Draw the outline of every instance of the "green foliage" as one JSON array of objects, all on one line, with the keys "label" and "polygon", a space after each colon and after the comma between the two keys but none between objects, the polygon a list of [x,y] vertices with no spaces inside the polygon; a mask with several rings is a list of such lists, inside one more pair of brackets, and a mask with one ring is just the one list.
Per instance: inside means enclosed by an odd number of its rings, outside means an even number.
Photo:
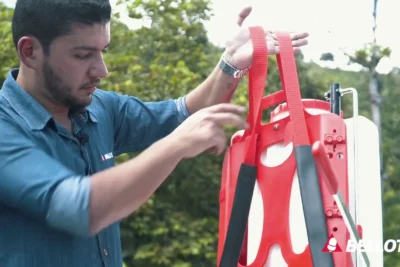
[{"label": "green foliage", "polygon": [[[381,59],[385,57],[389,57],[391,53],[391,49],[388,47],[379,46],[375,46],[371,43],[367,43],[363,48],[357,50],[354,55],[348,55],[349,59],[349,64],[353,64],[354,63],[359,64],[365,68],[369,70],[375,69],[378,65]],[[373,56],[374,52],[374,49],[376,49],[376,57]]]},{"label": "green foliage", "polygon": [[13,43],[11,31],[11,21],[13,10],[8,8],[2,3],[0,1],[0,41],[1,39],[0,46],[0,85],[2,84],[10,68],[18,66],[18,62],[16,54]]},{"label": "green foliage", "polygon": [[[121,4],[126,4],[131,17],[152,20],[151,26],[132,30],[118,20],[119,14],[115,14],[112,23],[112,42],[105,59],[109,69],[109,77],[103,81],[102,88],[136,96],[145,100],[154,101],[178,97],[190,91],[205,79],[217,63],[222,50],[209,43],[203,24],[212,14],[208,0],[183,0],[179,1],[165,0],[120,1]],[[219,203],[218,202],[222,157],[203,155],[195,159],[181,162],[168,179],[147,202],[133,215],[122,221],[122,238],[125,266],[150,267],[186,267],[215,266],[217,245]],[[386,88],[382,94],[385,100],[382,109],[382,120],[384,161],[388,174],[384,190],[384,233],[386,238],[398,238],[400,223],[400,167],[400,154],[398,150],[400,143],[400,120],[397,115],[400,111],[400,76],[394,72],[388,75],[381,75],[382,86]],[[360,113],[370,118],[370,110],[368,90],[369,76],[367,72],[347,72],[337,69],[324,69],[312,63],[304,63],[301,53],[297,58],[297,66],[303,98],[312,98],[323,99],[324,93],[328,91],[330,83],[338,82],[344,87],[355,87],[360,91]],[[10,23],[12,11],[0,4],[0,73],[0,83],[11,67],[17,66],[17,57],[12,43]],[[270,55],[265,95],[281,89],[280,80],[275,58]],[[243,79],[234,97],[234,103],[247,104],[247,79]],[[400,261],[398,254],[393,253],[385,256],[385,265],[397,267]],[[351,116],[351,97],[345,97],[343,104],[346,116]],[[119,164],[135,156],[135,154],[123,154],[118,159]],[[357,56],[359,60],[367,60],[368,51],[364,54],[360,52]],[[382,49],[381,54],[386,55],[391,51]],[[264,116],[264,120],[269,120],[267,111]],[[227,133],[229,137],[233,132],[230,128]]]},{"label": "green foliage", "polygon": [[332,53],[328,52],[329,53],[323,53],[320,58],[320,60],[327,61],[334,61],[334,55]]},{"label": "green foliage", "polygon": [[207,77],[211,67],[219,60],[213,56],[216,48],[209,44],[203,22],[209,18],[209,13],[208,1],[169,1],[127,1],[129,13],[134,18],[146,17],[152,21],[150,28],[144,27],[134,31],[129,31],[127,27],[113,19],[112,28],[112,44],[110,48],[110,52],[105,58],[110,70],[110,75],[103,87],[126,93],[140,96],[143,99],[151,101],[180,96],[186,93]]}]

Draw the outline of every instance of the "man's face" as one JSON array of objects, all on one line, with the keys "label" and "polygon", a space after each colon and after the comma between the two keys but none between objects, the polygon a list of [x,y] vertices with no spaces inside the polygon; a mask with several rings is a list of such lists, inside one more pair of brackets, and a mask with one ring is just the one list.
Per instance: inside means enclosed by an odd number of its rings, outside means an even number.
[{"label": "man's face", "polygon": [[108,46],[110,39],[110,35],[109,24],[104,25],[100,24],[90,25],[83,25],[79,24],[72,27],[73,30],[71,34],[56,38],[51,44],[49,50],[49,55],[44,57],[41,71],[42,75],[42,81],[46,91],[47,97],[58,104],[71,108],[81,108],[90,104],[92,95],[101,79],[107,76],[108,72],[103,59],[103,51]]}]

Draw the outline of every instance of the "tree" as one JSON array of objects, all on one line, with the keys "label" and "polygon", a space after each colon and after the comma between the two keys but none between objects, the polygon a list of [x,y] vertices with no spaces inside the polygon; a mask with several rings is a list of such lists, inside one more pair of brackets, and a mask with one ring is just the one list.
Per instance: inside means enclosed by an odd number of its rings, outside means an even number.
[{"label": "tree", "polygon": [[[369,73],[370,79],[368,88],[369,88],[370,101],[372,117],[373,122],[377,125],[379,134],[379,144],[382,148],[382,138],[381,115],[381,111],[382,99],[381,95],[382,85],[379,76],[378,72],[376,70],[377,67],[382,58],[389,57],[391,53],[391,49],[387,47],[382,47],[377,44],[376,35],[376,30],[377,26],[376,22],[377,14],[377,8],[378,0],[374,0],[373,17],[373,42],[366,44],[364,48],[357,50],[354,55],[345,54],[349,57],[349,64],[354,63],[361,65]],[[382,177],[385,177],[384,171],[383,156],[382,151],[380,156],[381,160],[381,173]]]},{"label": "tree", "polygon": [[327,53],[323,53],[320,58],[320,60],[325,61],[334,61],[334,55],[332,53],[328,52]]},{"label": "tree", "polygon": [[4,4],[0,2],[0,40],[2,40],[0,43],[0,63],[1,61],[0,70],[0,86],[4,81],[6,76],[10,68],[18,67],[18,62],[16,53],[13,44],[11,28],[11,20],[13,13],[13,9],[7,8]]}]

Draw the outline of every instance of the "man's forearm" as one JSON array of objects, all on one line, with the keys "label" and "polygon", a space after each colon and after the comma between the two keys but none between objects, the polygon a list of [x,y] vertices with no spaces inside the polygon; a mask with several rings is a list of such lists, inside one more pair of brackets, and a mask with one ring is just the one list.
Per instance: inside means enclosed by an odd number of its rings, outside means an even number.
[{"label": "man's forearm", "polygon": [[161,184],[172,172],[182,158],[182,153],[179,146],[172,140],[167,137],[155,143],[141,154],[133,159],[120,165],[96,174],[92,176],[91,181],[90,208],[90,233],[94,234],[111,224],[128,216],[140,207],[155,191]]},{"label": "man's forearm", "polygon": [[192,114],[203,108],[221,103],[230,102],[232,95],[237,87],[240,81],[240,79],[232,77],[225,73],[217,66],[216,66],[213,71],[205,81],[187,95],[186,100],[187,109],[190,114]]}]

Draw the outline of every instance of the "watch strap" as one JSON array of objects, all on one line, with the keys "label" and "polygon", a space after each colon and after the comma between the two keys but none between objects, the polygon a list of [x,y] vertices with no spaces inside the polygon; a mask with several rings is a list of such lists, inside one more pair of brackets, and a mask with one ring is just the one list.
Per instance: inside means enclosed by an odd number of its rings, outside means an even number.
[{"label": "watch strap", "polygon": [[237,78],[241,78],[245,76],[249,73],[250,67],[247,68],[242,70],[238,69],[230,64],[225,60],[223,56],[222,56],[219,63],[219,68],[225,73],[232,77]]}]

